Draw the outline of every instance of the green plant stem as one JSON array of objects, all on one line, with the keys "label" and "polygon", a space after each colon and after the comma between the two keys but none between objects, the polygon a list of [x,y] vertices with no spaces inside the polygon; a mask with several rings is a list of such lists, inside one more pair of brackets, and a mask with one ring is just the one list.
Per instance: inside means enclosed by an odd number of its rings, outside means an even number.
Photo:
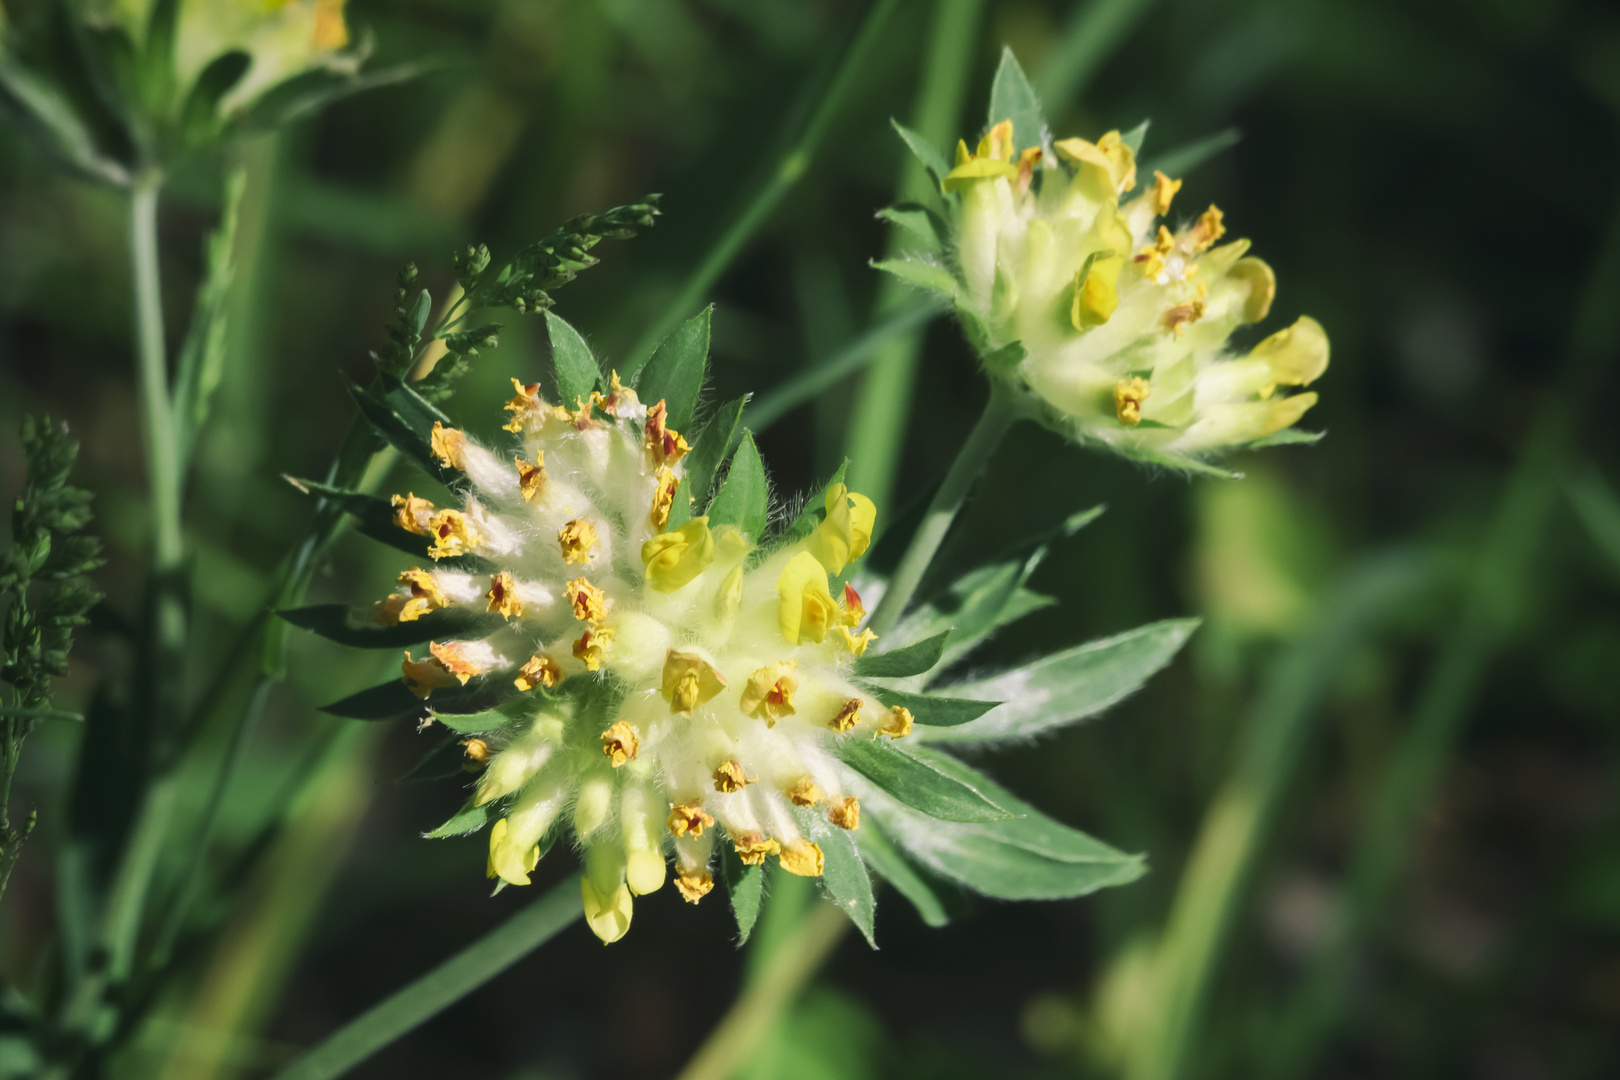
[{"label": "green plant stem", "polygon": [[1011,393],[994,383],[983,412],[958,453],[886,587],[868,626],[881,638],[892,630],[905,610],[971,490],[1018,414]]},{"label": "green plant stem", "polygon": [[[873,356],[857,396],[845,440],[850,486],[868,496],[880,507],[890,506],[906,429],[923,333],[921,328],[890,340]],[[913,129],[935,145],[949,145],[958,127],[979,34],[984,0],[940,0],[911,117]],[[916,301],[916,290],[883,274],[871,317],[875,327]],[[930,179],[905,153],[896,187],[897,201],[931,201],[937,198]],[[886,245],[889,258],[900,254],[906,242],[900,229],[892,228]]]},{"label": "green plant stem", "polygon": [[824,962],[852,923],[841,911],[829,903],[815,903],[812,912],[778,943],[763,967],[748,981],[745,988],[716,1027],[678,1075],[676,1080],[727,1080],[749,1059],[778,1019]]},{"label": "green plant stem", "polygon": [[[184,554],[180,518],[180,489],[178,439],[168,381],[157,230],[157,209],[161,182],[155,177],[142,177],[131,189],[131,248],[139,395],[152,517],[152,560],[155,573],[166,574],[178,567]],[[159,629],[170,630],[161,620]]]},{"label": "green plant stem", "polygon": [[1262,1076],[1290,1077],[1308,1074],[1313,1057],[1340,1017],[1342,994],[1359,942],[1370,930],[1407,861],[1419,816],[1441,776],[1490,660],[1510,632],[1516,608],[1529,585],[1532,563],[1559,493],[1557,478],[1568,469],[1581,410],[1592,398],[1592,387],[1620,345],[1620,309],[1612,300],[1620,285],[1620,210],[1617,206],[1576,312],[1567,357],[1559,383],[1543,401],[1484,535],[1457,622],[1442,638],[1441,649],[1417,698],[1410,723],[1367,810],[1350,859],[1344,899],[1319,951],[1269,1041]]},{"label": "green plant stem", "polygon": [[1183,1074],[1191,1047],[1199,1035],[1211,985],[1250,877],[1328,690],[1342,666],[1342,660],[1396,604],[1411,596],[1425,580],[1427,567],[1409,553],[1397,553],[1369,560],[1351,574],[1322,607],[1324,614],[1314,630],[1277,659],[1248,723],[1230,774],[1210,804],[1177,890],[1155,965],[1152,1022],[1138,1024],[1130,1031],[1125,1074],[1130,1080],[1170,1080]]},{"label": "green plant stem", "polygon": [[572,875],[509,920],[343,1027],[274,1076],[273,1080],[332,1080],[485,983],[559,933],[583,914],[578,875]]},{"label": "green plant stem", "polygon": [[684,287],[630,349],[623,369],[633,374],[647,361],[656,345],[699,307],[711,288],[783,198],[805,174],[831,124],[843,106],[856,79],[861,76],[885,25],[898,4],[898,0],[878,0],[870,10],[799,138],[782,156],[766,181],[710,249],[695,271],[686,276]]}]

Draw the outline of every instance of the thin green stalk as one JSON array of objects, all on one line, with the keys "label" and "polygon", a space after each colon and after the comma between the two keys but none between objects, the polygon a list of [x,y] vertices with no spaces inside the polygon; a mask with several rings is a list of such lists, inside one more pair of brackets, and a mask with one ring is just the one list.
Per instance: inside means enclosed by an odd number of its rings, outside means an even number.
[{"label": "thin green stalk", "polygon": [[[156,176],[140,178],[131,190],[131,249],[135,315],[135,336],[139,373],[138,390],[152,512],[153,568],[161,576],[179,567],[183,554],[181,528],[178,438],[168,382],[157,231],[157,211],[161,182]],[[167,636],[174,630],[160,619],[158,626]]]},{"label": "thin green stalk", "polygon": [[810,915],[779,943],[762,969],[752,978],[724,1017],[678,1075],[676,1080],[727,1080],[749,1059],[778,1019],[828,957],[852,922],[832,904],[817,903]]},{"label": "thin green stalk", "polygon": [[[846,437],[850,485],[882,506],[890,505],[904,440],[923,333],[920,329],[888,341],[873,357],[856,399]],[[911,119],[913,129],[935,145],[948,145],[958,127],[979,34],[984,0],[943,0],[938,5]],[[883,274],[871,319],[876,326],[915,301],[915,289]],[[926,174],[905,153],[896,187],[897,201],[928,201],[937,197]],[[891,229],[887,247],[890,258],[899,254],[905,242],[899,229]]]},{"label": "thin green stalk", "polygon": [[880,0],[871,7],[852,44],[798,139],[782,157],[763,186],[715,243],[694,272],[687,276],[685,286],[628,352],[627,369],[633,373],[647,360],[655,346],[700,306],[711,288],[781,200],[806,172],[825,134],[845,102],[853,83],[868,66],[868,59],[888,19],[898,5],[898,0]]},{"label": "thin green stalk", "polygon": [[923,519],[888,583],[869,625],[880,638],[891,631],[905,610],[972,488],[1018,414],[1015,402],[1010,393],[994,383],[984,411],[965,441],[925,513]]},{"label": "thin green stalk", "polygon": [[1612,301],[1620,285],[1620,212],[1617,208],[1576,312],[1562,379],[1541,406],[1484,537],[1457,622],[1442,639],[1440,654],[1419,694],[1411,722],[1366,813],[1349,864],[1344,902],[1322,945],[1269,1040],[1261,1074],[1272,1077],[1303,1076],[1339,1017],[1342,992],[1359,942],[1369,932],[1407,861],[1418,817],[1441,776],[1488,665],[1510,631],[1514,609],[1528,586],[1532,562],[1556,501],[1558,476],[1567,469],[1582,406],[1591,399],[1591,387],[1620,347],[1620,309]]},{"label": "thin green stalk", "polygon": [[1182,1074],[1201,1030],[1210,990],[1257,859],[1264,846],[1325,696],[1342,665],[1342,659],[1394,605],[1411,596],[1423,579],[1424,565],[1405,552],[1365,562],[1328,600],[1315,630],[1277,659],[1248,723],[1230,775],[1210,804],[1178,888],[1155,965],[1153,1020],[1131,1030],[1125,1075],[1132,1080],[1172,1080]]},{"label": "thin green stalk", "polygon": [[542,897],[450,959],[442,963],[340,1029],[274,1076],[271,1080],[332,1080],[487,982],[567,927],[583,914],[578,875],[571,875]]}]

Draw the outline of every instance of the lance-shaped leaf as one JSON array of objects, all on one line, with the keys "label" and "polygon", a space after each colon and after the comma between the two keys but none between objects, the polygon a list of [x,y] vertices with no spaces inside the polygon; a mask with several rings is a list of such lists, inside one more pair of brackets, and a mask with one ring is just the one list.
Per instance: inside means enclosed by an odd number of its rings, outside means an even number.
[{"label": "lance-shaped leaf", "polygon": [[711,529],[724,525],[733,525],[757,543],[761,538],[768,520],[768,490],[763,461],[751,434],[745,430],[742,440],[733,456],[726,478],[709,508],[708,515]]},{"label": "lance-shaped leaf", "polygon": [[748,398],[744,396],[722,405],[707,421],[692,443],[692,449],[684,460],[684,480],[689,495],[696,499],[699,505],[705,505],[719,467],[731,445]]},{"label": "lance-shaped leaf", "polygon": [[468,713],[445,711],[434,708],[428,710],[435,720],[450,730],[466,734],[480,734],[498,730],[516,721],[530,719],[565,696],[565,692],[551,692],[537,688],[528,692],[524,692],[489,709]]},{"label": "lance-shaped leaf", "polygon": [[922,674],[932,669],[942,656],[951,632],[946,630],[921,641],[883,653],[875,654],[869,652],[856,660],[853,671],[858,677],[901,678]]},{"label": "lance-shaped leaf", "polygon": [[351,383],[349,391],[363,417],[380,437],[448,486],[459,478],[458,470],[445,468],[431,453],[431,433],[434,421],[450,426],[449,418],[406,386],[395,376],[383,374],[376,390],[368,390]]},{"label": "lance-shaped leaf", "polygon": [[935,191],[939,191],[950,168],[947,160],[934,145],[922,135],[891,119],[891,124],[918,162],[930,175],[934,181]]},{"label": "lance-shaped leaf", "polygon": [[846,765],[904,804],[942,821],[975,822],[997,821],[1009,817],[1009,812],[987,797],[972,783],[944,771],[934,762],[922,759],[900,748],[883,736],[871,737],[863,735],[843,740],[836,745],[836,753]]},{"label": "lance-shaped leaf", "polygon": [[323,604],[278,611],[279,616],[295,626],[310,630],[334,642],[359,648],[402,648],[436,639],[459,638],[481,638],[501,627],[505,621],[499,614],[471,608],[445,608],[430,612],[415,620],[386,626],[365,620],[355,621],[352,610],[345,604]]},{"label": "lance-shaped leaf", "polygon": [[494,707],[518,692],[508,679],[475,678],[465,685],[435,688],[428,699],[417,698],[399,678],[377,685],[321,707],[320,711],[343,718],[365,720],[388,720],[411,715],[423,715],[431,711],[435,713],[475,714]]},{"label": "lance-shaped leaf", "polygon": [[918,732],[919,737],[935,742],[974,742],[1030,736],[1093,716],[1124,699],[1170,662],[1198,626],[1198,619],[1175,619],[1146,625],[1125,633],[1058,652],[996,676],[950,687],[953,692],[997,697],[1005,703],[976,721],[949,729]]},{"label": "lance-shaped leaf", "polygon": [[883,260],[874,260],[870,263],[874,268],[887,272],[908,283],[938,293],[954,301],[958,296],[959,286],[954,274],[943,266],[918,259],[899,258]]},{"label": "lance-shaped leaf", "polygon": [[744,865],[730,844],[721,843],[721,869],[739,931],[739,947],[747,943],[758,917],[763,901],[763,867],[759,865]]},{"label": "lance-shaped leaf", "polygon": [[474,805],[471,797],[460,810],[442,825],[421,835],[425,838],[445,838],[468,834],[479,830],[499,816],[497,800],[481,805]]},{"label": "lance-shaped leaf", "polygon": [[868,867],[889,883],[914,906],[925,923],[933,927],[945,926],[950,920],[950,913],[941,897],[930,881],[895,848],[870,819],[870,814],[869,819],[858,832],[856,840],[861,857]]},{"label": "lance-shaped leaf", "polygon": [[944,246],[944,237],[948,235],[948,230],[941,219],[932,210],[915,203],[904,203],[878,211],[877,217],[897,226],[922,246],[922,250],[930,254],[938,253]]},{"label": "lance-shaped leaf", "polygon": [[467,762],[463,736],[452,734],[423,756],[410,771],[400,778],[400,783],[412,783],[443,780],[462,775]]},{"label": "lance-shaped leaf", "polygon": [[668,425],[678,430],[685,430],[692,422],[705,376],[710,341],[711,305],[689,320],[656,348],[644,367],[633,378],[640,400],[650,406],[662,399],[666,404]]},{"label": "lance-shaped leaf", "polygon": [[905,708],[910,712],[918,725],[933,728],[953,728],[968,724],[996,708],[1002,702],[994,700],[978,700],[913,693],[887,687],[868,685],[864,688],[886,706]]},{"label": "lance-shaped leaf", "polygon": [[947,775],[971,782],[1018,817],[987,823],[944,822],[903,805],[876,788],[857,784],[864,810],[910,855],[930,871],[987,895],[1005,899],[1059,899],[1083,895],[1104,887],[1129,883],[1146,871],[1143,857],[1124,853],[1050,818],[980,774],[946,755],[920,747],[916,755]]},{"label": "lance-shaped leaf", "polygon": [[547,326],[560,402],[565,407],[574,408],[577,402],[589,401],[591,392],[601,388],[602,380],[600,368],[590,348],[575,328],[549,309],[546,313]]},{"label": "lance-shaped leaf", "polygon": [[[429,553],[431,542],[428,537],[399,528],[395,518],[395,510],[389,501],[370,494],[342,489],[310,480],[295,479],[289,476],[284,479],[306,494],[317,495],[335,502],[356,519],[357,528],[360,533],[423,560],[431,560]],[[467,554],[438,560],[431,565],[474,573],[492,573],[496,567],[482,556]]]},{"label": "lance-shaped leaf", "polygon": [[827,826],[804,811],[798,811],[800,824],[822,849],[824,864],[821,885],[829,898],[860,930],[870,946],[876,948],[874,936],[875,904],[869,875],[851,833],[839,828]]},{"label": "lance-shaped leaf", "polygon": [[992,87],[987,123],[991,126],[1004,120],[1011,120],[1013,127],[1013,142],[1015,154],[1027,147],[1041,145],[1044,119],[1039,101],[1026,76],[1010,48],[1005,48]]}]

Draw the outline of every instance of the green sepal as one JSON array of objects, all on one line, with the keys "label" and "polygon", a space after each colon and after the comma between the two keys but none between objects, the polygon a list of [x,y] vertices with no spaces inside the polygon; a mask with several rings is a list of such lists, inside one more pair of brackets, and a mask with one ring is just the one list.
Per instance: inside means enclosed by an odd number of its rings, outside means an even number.
[{"label": "green sepal", "polygon": [[872,948],[877,948],[874,936],[875,902],[869,874],[853,837],[848,831],[826,824],[806,809],[795,809],[802,830],[821,848],[824,864],[820,884],[828,899],[856,925]]},{"label": "green sepal", "polygon": [[888,882],[913,905],[926,925],[937,928],[949,924],[950,914],[937,890],[918,868],[906,859],[871,821],[870,818],[857,833],[856,841],[861,857],[869,869]]},{"label": "green sepal", "polygon": [[321,604],[292,609],[279,610],[276,614],[293,625],[312,631],[329,640],[340,644],[362,648],[402,648],[432,640],[483,638],[501,627],[505,621],[499,614],[470,608],[442,608],[427,613],[418,619],[389,626],[352,620],[352,609],[342,604]]},{"label": "green sepal", "polygon": [[466,835],[478,831],[498,817],[496,807],[498,800],[492,800],[482,805],[474,805],[473,796],[450,819],[436,828],[421,834],[423,838],[435,839]]},{"label": "green sepal", "polygon": [[923,136],[895,120],[891,119],[891,124],[918,162],[933,177],[935,190],[940,191],[946,176],[951,170],[946,157],[928,140]]},{"label": "green sepal", "polygon": [[1097,715],[1131,694],[1170,662],[1201,623],[1199,619],[1174,619],[1148,624],[1119,635],[1095,641],[1037,659],[1008,672],[952,687],[957,692],[1005,698],[1002,708],[980,721],[948,730],[916,731],[919,737],[931,742],[973,742],[1028,737]]},{"label": "green sepal", "polygon": [[933,254],[940,252],[944,246],[944,238],[949,235],[949,230],[941,218],[931,209],[915,203],[903,203],[878,211],[876,216],[893,224],[924,244],[928,253]]},{"label": "green sepal", "polygon": [[559,700],[565,691],[548,692],[540,687],[528,692],[520,692],[517,696],[490,709],[472,713],[442,712],[432,708],[428,710],[435,720],[450,730],[464,734],[481,734],[500,729],[515,722],[533,718],[543,706]]},{"label": "green sepal", "polygon": [[942,821],[969,822],[988,822],[1001,820],[1012,815],[986,797],[974,786],[949,775],[933,764],[894,745],[887,737],[862,735],[837,742],[834,750],[843,762],[904,804]]},{"label": "green sepal", "polygon": [[948,629],[924,640],[879,654],[868,653],[856,659],[853,668],[853,674],[860,677],[901,678],[923,674],[932,669],[942,657],[951,631]]},{"label": "green sepal", "polygon": [[908,692],[881,686],[867,685],[863,687],[887,707],[903,707],[911,712],[917,725],[934,728],[954,728],[977,719],[1004,703],[998,700],[980,700],[946,697]]},{"label": "green sepal", "polygon": [[1326,436],[1326,432],[1311,432],[1288,428],[1266,435],[1244,444],[1246,449],[1257,449],[1285,445],[1314,445]]},{"label": "green sepal", "polygon": [[896,259],[872,260],[869,264],[874,268],[889,273],[909,284],[928,290],[937,292],[954,301],[959,294],[959,284],[954,274],[943,266],[918,259],[900,258]]},{"label": "green sepal", "polygon": [[730,844],[721,843],[720,859],[722,876],[728,892],[733,913],[737,922],[739,934],[738,947],[746,944],[757,921],[763,901],[763,865],[744,865]]},{"label": "green sepal", "polygon": [[663,400],[667,407],[666,424],[677,431],[690,427],[705,377],[710,341],[713,305],[710,305],[684,324],[657,346],[647,363],[634,377],[635,389],[642,402],[650,407]]},{"label": "green sepal", "polygon": [[390,680],[321,707],[320,711],[342,718],[364,720],[390,720],[411,715],[423,716],[430,712],[469,714],[485,711],[518,691],[508,680],[493,680],[477,678],[462,686],[435,688],[428,699],[419,698],[406,687],[402,679]]},{"label": "green sepal", "polygon": [[556,385],[561,406],[571,409],[590,398],[592,391],[600,390],[604,384],[599,364],[584,339],[573,326],[548,309],[545,315],[552,353]]},{"label": "green sepal", "polygon": [[993,82],[987,123],[990,127],[1003,120],[1012,120],[1014,155],[1028,147],[1041,145],[1045,123],[1040,103],[1023,70],[1009,47],[1004,47],[1000,63]]},{"label": "green sepal", "polygon": [[749,397],[745,395],[721,406],[710,416],[691,443],[692,448],[683,461],[684,467],[683,481],[687,486],[688,493],[701,505],[706,505],[719,467],[731,445]]},{"label": "green sepal", "polygon": [[708,510],[710,530],[732,524],[757,544],[763,536],[768,520],[768,489],[763,462],[751,433],[745,429],[741,442],[733,455],[726,477]]}]

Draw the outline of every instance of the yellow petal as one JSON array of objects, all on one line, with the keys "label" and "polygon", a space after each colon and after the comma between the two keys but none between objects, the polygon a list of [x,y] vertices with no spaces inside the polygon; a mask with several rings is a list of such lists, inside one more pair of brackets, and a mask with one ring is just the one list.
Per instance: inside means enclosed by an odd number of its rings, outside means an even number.
[{"label": "yellow petal", "polygon": [[1291,327],[1273,334],[1256,345],[1249,358],[1263,360],[1270,367],[1274,382],[1282,385],[1301,386],[1308,385],[1324,373],[1329,363],[1330,347],[1326,333],[1317,320],[1303,315]]},{"label": "yellow petal", "polygon": [[839,611],[829,592],[826,570],[815,556],[806,551],[793,556],[776,582],[779,599],[779,627],[784,638],[793,645],[807,639],[818,643],[824,640],[828,630],[838,623]]},{"label": "yellow petal", "polygon": [[581,877],[582,900],[587,923],[593,933],[606,944],[611,944],[624,936],[630,926],[633,908],[633,897],[627,885],[622,883],[612,892],[605,896],[598,892],[588,877]]},{"label": "yellow petal", "polygon": [[714,539],[708,527],[708,517],[695,518],[678,528],[651,538],[643,544],[641,551],[648,585],[658,592],[674,592],[691,582],[713,562],[715,550]]}]

